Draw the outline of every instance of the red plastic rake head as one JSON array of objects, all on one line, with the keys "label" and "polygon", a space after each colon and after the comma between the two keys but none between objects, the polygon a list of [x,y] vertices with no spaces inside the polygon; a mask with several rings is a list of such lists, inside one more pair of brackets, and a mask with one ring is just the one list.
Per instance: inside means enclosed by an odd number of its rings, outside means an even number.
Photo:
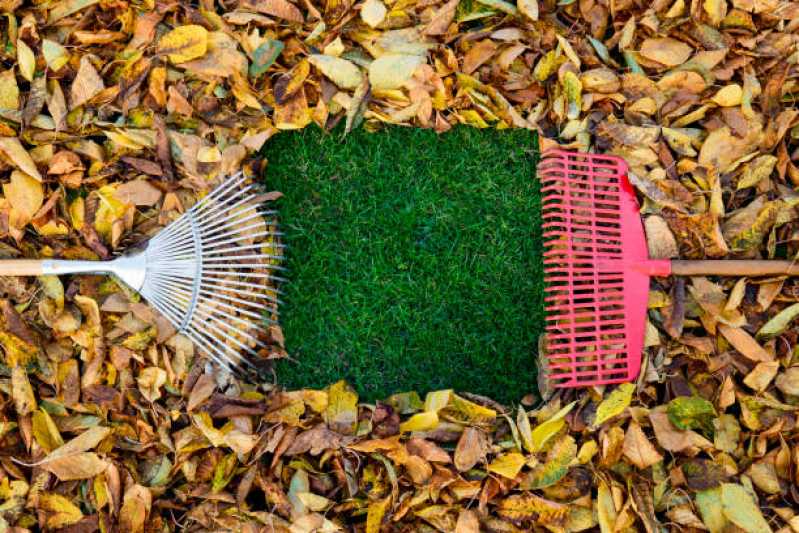
[{"label": "red plastic rake head", "polygon": [[641,363],[650,272],[639,267],[649,263],[647,248],[634,192],[626,177],[627,165],[621,158],[556,150],[547,152],[538,167],[542,188],[544,254],[547,367],[551,384],[556,387],[580,387],[632,381],[637,377]]}]

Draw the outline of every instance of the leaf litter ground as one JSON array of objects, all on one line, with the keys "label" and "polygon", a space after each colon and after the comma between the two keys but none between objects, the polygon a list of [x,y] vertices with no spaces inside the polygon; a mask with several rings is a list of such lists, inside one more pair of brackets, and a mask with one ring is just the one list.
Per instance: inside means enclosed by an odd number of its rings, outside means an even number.
[{"label": "leaf litter ground", "polygon": [[[158,232],[230,172],[263,173],[259,152],[282,135],[313,123],[329,132],[342,122],[346,131],[400,124],[446,132],[457,125],[538,131],[542,150],[555,144],[623,156],[640,198],[651,256],[691,258],[796,258],[799,254],[799,3],[787,0],[620,1],[444,0],[261,0],[144,2],[2,0],[0,30],[0,257],[103,259]],[[643,371],[637,383],[602,389],[542,392],[542,405],[507,405],[467,392],[395,393],[380,402],[364,402],[341,380],[322,389],[291,390],[240,381],[200,359],[189,342],[129,291],[104,277],[0,278],[0,446],[0,530],[148,531],[409,532],[624,531],[799,532],[799,367],[796,280],[700,277],[652,280]],[[263,329],[262,364],[286,356],[281,327]]]},{"label": "leaf litter ground", "polygon": [[542,328],[540,210],[533,168],[533,135],[519,130],[487,133],[458,127],[448,136],[437,136],[431,131],[392,128],[374,135],[360,129],[345,138],[312,129],[280,136],[266,148],[268,187],[285,193],[277,203],[290,252],[281,321],[291,359],[277,365],[278,382],[288,387],[322,387],[339,379],[347,379],[365,399],[378,400],[396,392],[415,390],[421,393],[447,387],[491,396],[501,401],[515,401],[535,390],[537,340]]}]

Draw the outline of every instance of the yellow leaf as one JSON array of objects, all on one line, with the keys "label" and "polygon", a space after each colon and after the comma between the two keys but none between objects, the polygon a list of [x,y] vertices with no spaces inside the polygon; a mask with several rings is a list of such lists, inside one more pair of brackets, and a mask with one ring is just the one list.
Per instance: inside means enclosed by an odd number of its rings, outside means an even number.
[{"label": "yellow leaf", "polygon": [[13,366],[11,378],[12,396],[17,414],[23,416],[30,414],[36,408],[37,404],[26,370],[20,365]]},{"label": "yellow leaf", "polygon": [[298,492],[297,497],[305,507],[314,512],[321,512],[329,508],[333,502],[329,499],[311,492]]},{"label": "yellow leaf", "polygon": [[574,401],[564,407],[546,421],[536,427],[532,432],[532,439],[533,451],[539,451],[544,448],[547,442],[559,432],[564,427],[565,423],[564,418],[572,409],[577,402]]},{"label": "yellow leaf", "polygon": [[354,89],[360,85],[363,79],[363,76],[359,68],[354,64],[346,59],[320,54],[314,54],[309,56],[308,60],[312,65],[316,67],[328,78],[339,87],[343,89]]},{"label": "yellow leaf", "polygon": [[202,433],[214,447],[220,447],[226,444],[225,435],[221,430],[215,428],[212,420],[210,416],[207,412],[203,411],[203,412],[192,414],[192,420]]},{"label": "yellow leaf", "polygon": [[329,428],[336,432],[348,435],[354,434],[357,424],[357,410],[358,394],[344,381],[342,380],[328,387],[328,403],[325,413],[325,420]]},{"label": "yellow leaf", "polygon": [[68,498],[59,494],[53,493],[40,493],[38,500],[38,507],[42,510],[47,512],[47,517],[46,524],[48,529],[59,529],[76,523],[82,519],[83,515],[79,508]]},{"label": "yellow leaf", "polygon": [[564,519],[569,508],[569,506],[542,498],[531,493],[526,493],[522,494],[515,494],[500,501],[497,507],[497,511],[500,516],[515,521],[534,520],[539,524],[551,524],[559,522]]},{"label": "yellow leaf", "polygon": [[70,457],[87,451],[97,446],[111,431],[109,427],[95,426],[85,431],[49,454],[41,461],[38,464],[42,465],[58,459]]},{"label": "yellow leaf", "polygon": [[452,393],[450,403],[445,411],[449,415],[453,416],[462,422],[468,422],[474,424],[481,424],[493,422],[496,417],[496,411],[465,399]]},{"label": "yellow leaf", "polygon": [[533,21],[537,21],[539,17],[539,9],[537,0],[517,0],[517,7],[520,12],[527,17]]},{"label": "yellow leaf", "polygon": [[529,416],[522,406],[519,405],[516,422],[524,448],[531,453],[536,451],[534,444],[531,425],[529,420]]},{"label": "yellow leaf", "polygon": [[731,84],[722,88],[712,97],[712,101],[723,107],[731,107],[740,105],[742,101],[743,91],[740,85],[736,84]]},{"label": "yellow leaf", "polygon": [[390,503],[390,496],[381,500],[370,503],[368,507],[365,533],[379,533],[382,529],[382,523],[386,512]]},{"label": "yellow leaf", "polygon": [[559,482],[568,472],[569,467],[576,457],[577,453],[577,446],[573,437],[567,434],[563,434],[554,444],[547,454],[546,460],[535,467],[525,478],[522,488],[530,490],[539,489],[551,486]]},{"label": "yellow leaf", "polygon": [[361,8],[360,15],[363,21],[371,27],[374,28],[380,24],[385,19],[387,12],[385,5],[379,0],[366,0]]},{"label": "yellow leaf", "polygon": [[580,464],[587,464],[599,450],[598,444],[595,440],[591,439],[583,444],[578,452],[577,459]]},{"label": "yellow leaf", "polygon": [[35,57],[33,52],[30,48],[22,39],[17,39],[17,60],[21,75],[29,82],[33,82],[36,65]]},{"label": "yellow leaf", "polygon": [[3,71],[0,75],[0,109],[4,109],[17,110],[19,107],[19,90],[13,69]]},{"label": "yellow leaf", "polygon": [[39,181],[42,181],[42,177],[29,153],[25,150],[17,137],[0,137],[0,148],[15,166],[25,173]]},{"label": "yellow leaf", "polygon": [[731,522],[747,533],[770,533],[773,531],[763,516],[757,502],[753,497],[753,495],[742,486],[734,483],[725,483],[721,485],[721,500],[724,516]]},{"label": "yellow leaf", "polygon": [[166,54],[171,62],[175,64],[180,64],[201,57],[206,54],[208,47],[208,32],[204,27],[197,25],[186,25],[175,28],[166,34],[159,40],[157,50],[159,54]]},{"label": "yellow leaf", "polygon": [[595,427],[599,426],[606,421],[622,413],[630,404],[632,399],[632,395],[636,388],[634,384],[630,383],[623,383],[614,390],[601,402],[597,408],[596,417],[594,424]]},{"label": "yellow leaf", "polygon": [[372,62],[369,66],[369,80],[373,89],[382,90],[398,89],[405,85],[411,78],[417,68],[424,62],[424,58],[418,55],[398,54],[384,54]]},{"label": "yellow leaf", "polygon": [[401,433],[419,431],[427,431],[433,429],[438,425],[439,421],[438,415],[436,411],[427,411],[425,412],[415,414],[403,423],[401,423],[399,429]]},{"label": "yellow leaf", "polygon": [[526,461],[525,457],[521,454],[517,452],[511,452],[498,457],[488,465],[487,470],[489,471],[510,479],[515,479]]},{"label": "yellow leaf", "polygon": [[599,480],[596,505],[597,512],[601,533],[615,533],[615,525],[617,514],[612,494],[609,485],[603,480]]},{"label": "yellow leaf", "polygon": [[69,62],[69,54],[66,48],[57,42],[47,39],[43,39],[42,44],[42,51],[48,68],[53,71],[58,71]]},{"label": "yellow leaf", "polygon": [[40,209],[43,204],[44,198],[44,191],[41,183],[32,177],[22,172],[16,170],[11,173],[10,182],[3,185],[3,191],[7,200],[12,208],[12,222],[14,226],[20,229],[30,222],[35,213]]},{"label": "yellow leaf", "polygon": [[139,390],[146,399],[151,402],[158,400],[161,396],[161,387],[167,382],[167,375],[166,371],[158,367],[149,367],[142,370],[137,378],[137,382]]},{"label": "yellow leaf", "polygon": [[32,414],[32,429],[33,435],[40,447],[49,453],[64,444],[64,442],[58,429],[51,417],[45,410],[40,409]]},{"label": "yellow leaf", "polygon": [[427,393],[424,404],[424,411],[437,411],[446,407],[449,403],[453,393],[451,389],[435,391]]}]

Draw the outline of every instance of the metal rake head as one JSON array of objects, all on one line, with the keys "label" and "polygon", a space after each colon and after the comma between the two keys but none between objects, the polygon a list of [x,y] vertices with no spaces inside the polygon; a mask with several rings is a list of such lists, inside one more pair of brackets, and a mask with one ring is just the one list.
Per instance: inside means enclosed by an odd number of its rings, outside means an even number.
[{"label": "metal rake head", "polygon": [[648,260],[647,248],[634,191],[626,178],[627,166],[621,158],[556,150],[545,153],[538,170],[542,185],[546,325],[545,348],[546,368],[553,387],[580,387],[633,381],[640,370],[649,282],[648,273],[636,267]]},{"label": "metal rake head", "polygon": [[227,179],[149,241],[143,252],[114,260],[119,266],[113,271],[135,289],[179,331],[191,339],[199,350],[220,365],[232,371],[258,375],[259,369],[248,356],[258,356],[258,349],[269,349],[256,333],[266,324],[277,319],[278,293],[277,284],[284,280],[274,274],[281,268],[283,245],[278,242],[280,236],[275,219],[276,211],[264,210],[257,189],[239,173]]}]

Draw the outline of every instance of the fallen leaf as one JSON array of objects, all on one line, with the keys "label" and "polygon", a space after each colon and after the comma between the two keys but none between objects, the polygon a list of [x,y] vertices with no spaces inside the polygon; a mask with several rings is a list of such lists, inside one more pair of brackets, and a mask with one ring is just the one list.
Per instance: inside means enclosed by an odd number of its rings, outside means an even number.
[{"label": "fallen leaf", "polygon": [[87,56],[83,56],[80,62],[80,66],[71,87],[70,98],[70,108],[74,109],[85,104],[105,88],[103,81],[91,61]]},{"label": "fallen leaf", "polygon": [[512,452],[501,455],[492,461],[487,467],[488,471],[499,475],[509,479],[514,479],[520,472],[526,461],[525,457],[521,453]]},{"label": "fallen leaf", "polygon": [[49,460],[41,464],[41,468],[53,474],[61,481],[67,481],[93,478],[107,469],[109,463],[101,459],[96,453],[90,452],[80,452]]},{"label": "fallen leaf", "polygon": [[187,62],[205,55],[208,49],[208,32],[203,26],[195,25],[185,25],[176,27],[161,37],[158,42],[157,50],[159,54],[167,55],[170,61],[174,64],[178,64]]},{"label": "fallen leaf", "polygon": [[328,78],[342,89],[353,89],[359,86],[363,79],[363,75],[356,65],[345,59],[319,54],[315,54],[308,57],[310,64],[316,67]]},{"label": "fallen leaf", "polygon": [[35,55],[26,42],[21,39],[18,39],[16,44],[17,52],[17,62],[22,76],[29,82],[33,82],[36,65]]},{"label": "fallen leaf", "polygon": [[624,456],[633,464],[640,469],[645,469],[663,460],[663,456],[659,453],[646,436],[639,424],[633,421],[630,424],[625,435],[623,450]]},{"label": "fallen leaf", "polygon": [[10,160],[17,168],[26,174],[34,178],[38,181],[42,181],[42,177],[28,152],[23,147],[18,138],[14,137],[0,137],[0,149]]},{"label": "fallen leaf", "polygon": [[37,497],[42,510],[47,513],[46,525],[50,529],[58,529],[67,527],[78,522],[83,518],[83,514],[78,506],[61,494],[51,493],[42,493]]},{"label": "fallen leaf", "polygon": [[131,204],[139,206],[153,206],[162,198],[162,192],[151,184],[146,180],[134,180],[121,185],[114,191],[114,196],[122,202],[127,204]]},{"label": "fallen leaf", "polygon": [[630,383],[623,383],[615,389],[601,402],[597,408],[594,426],[599,426],[614,417],[619,415],[629,406],[632,400],[632,396],[635,391],[635,385]]},{"label": "fallen leaf", "polygon": [[774,359],[755,339],[740,327],[731,327],[724,324],[718,324],[718,330],[731,345],[739,352],[750,360],[760,362],[769,362]]},{"label": "fallen leaf", "polygon": [[373,89],[398,89],[407,83],[410,79],[417,67],[422,64],[424,60],[421,56],[402,54],[384,54],[375,60],[370,64],[368,74],[370,83]]},{"label": "fallen leaf", "polygon": [[483,432],[475,428],[467,427],[464,430],[458,441],[454,454],[454,462],[455,466],[459,471],[464,472],[470,470],[480,461],[484,459],[487,449],[487,444],[485,436]]},{"label": "fallen leaf", "polygon": [[693,52],[692,48],[687,44],[672,38],[650,38],[643,41],[639,52],[643,57],[662,64],[666,66],[676,66],[685,63]]}]

